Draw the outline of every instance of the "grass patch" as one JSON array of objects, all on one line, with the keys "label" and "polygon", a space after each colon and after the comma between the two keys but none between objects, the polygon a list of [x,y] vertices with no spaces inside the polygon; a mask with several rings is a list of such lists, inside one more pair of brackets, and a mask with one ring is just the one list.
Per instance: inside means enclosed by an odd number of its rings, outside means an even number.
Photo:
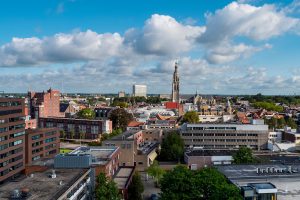
[{"label": "grass patch", "polygon": [[71,149],[63,148],[62,148],[60,148],[60,153],[68,153],[74,150]]}]

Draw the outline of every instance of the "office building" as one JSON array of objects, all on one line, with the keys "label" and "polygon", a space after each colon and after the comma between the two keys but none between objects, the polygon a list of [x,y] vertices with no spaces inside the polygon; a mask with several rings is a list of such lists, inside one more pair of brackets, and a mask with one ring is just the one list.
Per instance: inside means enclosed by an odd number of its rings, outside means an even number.
[{"label": "office building", "polygon": [[133,96],[138,97],[147,97],[147,86],[145,85],[135,85],[137,84],[133,85]]},{"label": "office building", "polygon": [[192,124],[185,124],[181,126],[180,134],[184,141],[186,147],[202,147],[205,149],[226,149],[230,150],[233,149],[237,149],[242,146],[246,146],[255,150],[267,149],[268,137],[268,125],[264,125],[262,120],[253,120],[252,124],[223,123],[219,124],[208,123]]},{"label": "office building", "polygon": [[26,132],[25,139],[26,143],[25,148],[26,146],[26,165],[31,165],[32,162],[38,160],[45,158],[54,158],[55,155],[59,153],[60,143],[60,134],[57,128],[45,128],[41,129],[27,129]]},{"label": "office building", "polygon": [[25,120],[24,103],[24,99],[12,98],[0,98],[0,182],[10,179],[14,178],[24,170],[25,166]]}]

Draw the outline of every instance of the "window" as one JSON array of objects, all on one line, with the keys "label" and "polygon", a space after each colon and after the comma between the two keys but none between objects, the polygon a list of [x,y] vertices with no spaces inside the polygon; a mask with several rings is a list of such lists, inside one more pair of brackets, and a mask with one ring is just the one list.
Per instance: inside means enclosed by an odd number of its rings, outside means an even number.
[{"label": "window", "polygon": [[49,138],[45,140],[45,143],[49,143],[55,141],[56,141],[56,137],[52,137],[54,138]]},{"label": "window", "polygon": [[0,116],[9,115],[11,114],[22,113],[22,109],[18,109],[14,110],[8,110],[0,111]]},{"label": "window", "polygon": [[143,165],[143,162],[138,162],[139,165]]},{"label": "window", "polygon": [[130,149],[131,148],[131,144],[127,144],[127,149]]},{"label": "window", "polygon": [[0,136],[0,141],[2,141],[7,140],[7,136],[2,136],[1,138]]},{"label": "window", "polygon": [[23,143],[23,140],[18,140],[13,142],[13,146],[15,146]]},{"label": "window", "polygon": [[20,136],[25,135],[25,131],[23,131],[18,133],[12,134],[10,136],[11,138],[15,138]]},{"label": "window", "polygon": [[40,138],[42,136],[38,135],[34,135],[33,137],[32,135],[32,140],[36,140]]},{"label": "window", "polygon": [[0,133],[8,131],[8,128],[6,127],[2,127],[4,128],[0,128]]}]

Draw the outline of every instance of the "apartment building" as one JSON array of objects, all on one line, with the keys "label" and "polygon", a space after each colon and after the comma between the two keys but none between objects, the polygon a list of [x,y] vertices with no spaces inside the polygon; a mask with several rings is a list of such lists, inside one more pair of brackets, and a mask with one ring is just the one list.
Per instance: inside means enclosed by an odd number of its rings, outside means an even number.
[{"label": "apartment building", "polygon": [[24,152],[25,148],[25,122],[24,103],[24,99],[14,98],[0,98],[0,182],[13,178],[23,171],[25,167],[25,156]]},{"label": "apartment building", "polygon": [[212,124],[208,123],[194,124],[185,124],[181,127],[180,134],[184,141],[186,147],[201,147],[205,149],[237,149],[242,146],[246,146],[256,150],[267,149],[268,135],[268,125],[264,125],[262,120],[253,120],[252,124],[242,124],[232,123]]},{"label": "apartment building", "polygon": [[33,161],[39,160],[43,158],[54,158],[55,155],[59,153],[60,141],[59,136],[60,138],[60,134],[57,128],[45,128],[41,129],[28,129],[27,128],[25,137],[26,145],[25,143],[26,151],[26,165],[31,165]]},{"label": "apartment building", "polygon": [[42,128],[48,128],[55,127],[59,129],[60,131],[64,131],[64,136],[61,136],[68,139],[77,139],[96,140],[100,138],[102,133],[111,133],[112,131],[112,122],[109,120],[92,120],[84,119],[66,118],[52,117],[48,117],[46,118],[39,118],[39,127]]}]

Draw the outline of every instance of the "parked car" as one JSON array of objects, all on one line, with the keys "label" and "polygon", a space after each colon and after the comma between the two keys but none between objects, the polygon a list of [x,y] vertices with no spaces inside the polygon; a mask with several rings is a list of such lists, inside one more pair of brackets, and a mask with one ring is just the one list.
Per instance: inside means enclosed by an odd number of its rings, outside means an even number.
[{"label": "parked car", "polygon": [[150,199],[151,200],[158,200],[159,198],[160,197],[156,194],[151,194]]}]

